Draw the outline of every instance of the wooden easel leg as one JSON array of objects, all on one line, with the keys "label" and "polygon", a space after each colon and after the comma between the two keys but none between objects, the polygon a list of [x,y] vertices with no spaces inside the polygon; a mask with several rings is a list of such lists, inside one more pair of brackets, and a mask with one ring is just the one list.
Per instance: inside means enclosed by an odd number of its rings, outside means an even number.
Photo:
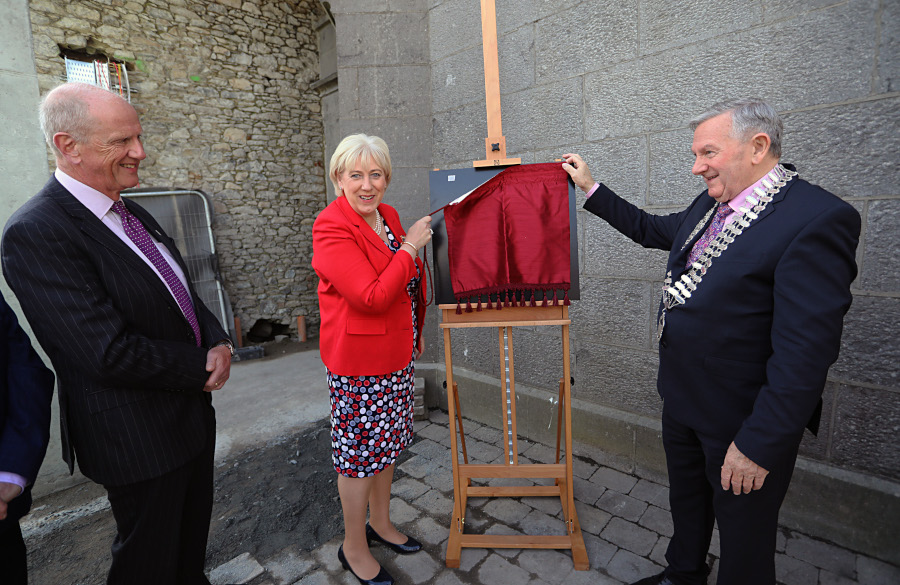
[{"label": "wooden easel leg", "polygon": [[[450,432],[451,446],[451,457],[454,493],[454,504],[447,547],[446,560],[446,566],[450,568],[458,568],[460,564],[461,550],[461,541],[464,512],[462,501],[462,491],[466,489],[461,483],[459,468],[459,453],[455,428]],[[448,392],[454,395],[454,397],[448,397],[449,418],[455,427],[457,419],[457,402],[455,396],[457,388],[453,380],[450,329],[444,329],[444,338],[445,358]]]}]

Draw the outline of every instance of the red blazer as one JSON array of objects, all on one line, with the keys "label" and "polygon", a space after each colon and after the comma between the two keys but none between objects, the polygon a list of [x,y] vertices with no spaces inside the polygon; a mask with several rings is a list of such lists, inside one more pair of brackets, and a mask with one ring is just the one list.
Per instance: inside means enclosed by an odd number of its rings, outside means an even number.
[{"label": "red blazer", "polygon": [[[409,280],[416,275],[416,265],[422,275],[424,266],[420,259],[413,260],[408,253],[393,253],[341,195],[318,215],[313,227],[313,267],[320,279],[318,290],[320,313],[320,354],[325,365],[333,374],[359,376],[387,374],[401,369],[408,364],[413,351],[414,336],[410,300],[406,290]],[[379,211],[395,236],[405,235],[396,209],[381,203]],[[418,333],[422,331],[425,309],[425,278],[421,279],[417,309]]]}]

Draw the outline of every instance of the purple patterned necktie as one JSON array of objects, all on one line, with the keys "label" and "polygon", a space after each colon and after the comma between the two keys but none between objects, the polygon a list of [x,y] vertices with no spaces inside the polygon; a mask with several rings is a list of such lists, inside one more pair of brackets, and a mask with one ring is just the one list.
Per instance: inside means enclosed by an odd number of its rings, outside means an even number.
[{"label": "purple patterned necktie", "polygon": [[726,203],[720,203],[710,224],[704,233],[697,241],[691,250],[687,262],[686,267],[694,263],[709,244],[723,229],[727,218],[734,210]]},{"label": "purple patterned necktie", "polygon": [[171,291],[193,330],[197,346],[200,346],[201,335],[197,318],[188,292],[169,264],[164,258],[142,223],[125,207],[124,203],[121,199],[113,203],[112,208],[121,218],[125,233],[152,264],[162,276]]}]

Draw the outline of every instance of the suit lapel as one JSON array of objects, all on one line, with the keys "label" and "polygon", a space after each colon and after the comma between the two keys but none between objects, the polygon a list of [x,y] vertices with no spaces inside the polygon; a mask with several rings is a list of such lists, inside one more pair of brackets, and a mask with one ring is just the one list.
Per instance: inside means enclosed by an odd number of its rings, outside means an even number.
[{"label": "suit lapel", "polygon": [[[127,268],[122,269],[142,276],[149,288],[162,296],[164,300],[181,313],[181,310],[168,288],[151,267],[126,244],[61,185],[54,179],[52,188],[45,193],[53,200],[69,215],[80,230],[107,250],[114,254],[126,264]],[[149,214],[142,214],[140,218],[141,222]],[[182,267],[186,275],[186,270]]]}]

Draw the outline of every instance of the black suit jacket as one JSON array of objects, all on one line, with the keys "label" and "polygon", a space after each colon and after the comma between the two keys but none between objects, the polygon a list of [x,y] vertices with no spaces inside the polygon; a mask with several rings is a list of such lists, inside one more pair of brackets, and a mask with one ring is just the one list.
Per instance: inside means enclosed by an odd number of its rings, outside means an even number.
[{"label": "black suit jacket", "polygon": [[[122,485],[157,477],[183,464],[200,453],[214,428],[215,418],[210,395],[202,390],[208,375],[205,369],[207,348],[228,336],[188,283],[202,334],[201,348],[194,345],[192,329],[169,291],[151,268],[52,177],[43,189],[9,219],[2,237],[2,263],[4,275],[19,301],[36,337],[52,361],[58,378],[63,450],[63,456],[72,471],[76,457],[83,474],[103,485]],[[188,271],[173,241],[165,234],[155,220],[137,204],[128,200],[125,205],[169,250],[187,276]]]},{"label": "black suit jacket", "polygon": [[[667,312],[665,330],[659,346],[658,390],[669,413],[681,422],[725,441],[733,440],[744,455],[768,470],[795,454],[805,425],[815,430],[821,410],[821,397],[829,367],[838,358],[843,318],[851,303],[850,285],[856,275],[855,253],[860,232],[860,216],[853,207],[821,188],[795,177],[711,266],[690,300]],[[704,190],[685,211],[667,216],[651,215],[624,201],[602,185],[583,206],[644,247],[670,250],[667,267],[676,279],[685,271],[687,256],[702,229],[682,248],[683,243],[715,202]]]},{"label": "black suit jacket", "polygon": [[[54,375],[43,363],[33,348],[26,334],[19,325],[15,314],[4,299],[0,296],[0,471],[15,473],[33,484],[45,455],[49,439],[52,394],[54,387]],[[29,511],[31,502],[29,486],[24,493],[10,502],[7,520],[16,521]]]}]

